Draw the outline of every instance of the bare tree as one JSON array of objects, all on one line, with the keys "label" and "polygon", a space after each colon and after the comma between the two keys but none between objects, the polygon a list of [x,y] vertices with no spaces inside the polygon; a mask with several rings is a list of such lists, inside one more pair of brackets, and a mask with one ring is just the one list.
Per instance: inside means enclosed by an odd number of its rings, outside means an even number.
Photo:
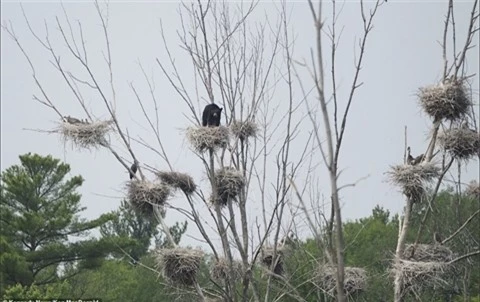
[{"label": "bare tree", "polygon": [[[155,144],[140,136],[130,134],[118,116],[116,109],[123,105],[118,102],[108,25],[109,21],[108,7],[95,2],[95,10],[102,27],[105,46],[104,57],[108,82],[101,82],[97,66],[93,69],[81,21],[74,24],[63,6],[63,18],[55,17],[56,34],[67,46],[69,56],[82,67],[81,72],[76,72],[60,58],[60,52],[51,41],[50,26],[45,22],[46,35],[42,38],[23,10],[26,24],[30,32],[42,48],[47,51],[56,70],[89,120],[63,114],[51,94],[44,89],[45,80],[38,78],[35,65],[10,22],[1,26],[16,43],[30,65],[34,80],[42,95],[33,96],[35,100],[53,110],[61,120],[58,128],[52,131],[71,141],[79,149],[107,149],[130,174],[132,179],[127,184],[127,199],[140,211],[159,220],[162,231],[170,243],[170,247],[159,251],[158,261],[167,280],[192,287],[202,301],[212,296],[227,301],[249,300],[252,295],[255,301],[277,299],[285,295],[304,301],[278,268],[282,261],[281,242],[293,225],[284,223],[292,193],[289,179],[295,179],[309,153],[310,133],[300,137],[299,128],[302,118],[297,111],[301,103],[293,97],[291,46],[287,28],[285,3],[279,9],[278,20],[266,20],[258,26],[249,25],[248,19],[257,5],[255,1],[247,5],[197,1],[181,4],[179,11],[183,27],[177,32],[181,47],[191,60],[195,82],[192,90],[183,73],[177,67],[173,53],[162,29],[162,38],[167,56],[165,60],[156,59],[156,64],[190,111],[185,117],[193,124],[186,131],[193,153],[204,166],[210,192],[203,192],[204,184],[197,185],[189,175],[176,171],[165,149],[159,125],[161,105],[155,91],[155,84],[140,64],[140,68],[148,88],[147,97],[131,82],[130,87],[142,113],[144,122],[156,139]],[[210,284],[200,285],[196,276],[202,256],[200,251],[190,251],[177,246],[163,219],[167,209],[177,211],[192,221],[210,248],[214,258]],[[201,109],[207,103],[219,103],[225,110],[225,127],[199,127]],[[93,90],[110,118],[99,120],[86,104],[84,94]],[[137,155],[145,150],[153,152],[167,164],[169,171],[159,171],[147,163],[143,163]],[[280,83],[287,89],[286,105],[271,106],[274,91]],[[248,204],[261,201],[263,223],[249,217]],[[259,268],[265,271],[268,281],[266,292],[262,292],[252,272]],[[182,193],[189,208],[174,207],[168,201],[173,191]],[[300,154],[291,154],[291,143],[300,138],[304,147]],[[280,280],[287,290],[281,294],[272,292],[274,280]],[[180,261],[185,270],[176,272],[173,261]],[[132,159],[130,163],[120,155],[125,151]],[[111,142],[115,139],[122,143],[119,149]],[[205,211],[210,214],[210,219],[201,216]],[[217,237],[222,241],[220,247],[215,244]],[[241,258],[239,270],[237,255]]]},{"label": "bare tree", "polygon": [[[466,83],[470,77],[467,73],[466,62],[466,54],[471,49],[474,37],[478,32],[478,0],[473,3],[465,41],[460,51],[457,51],[456,30],[453,1],[449,1],[444,29],[442,46],[444,66],[442,80],[439,84],[421,88],[419,92],[420,106],[433,120],[431,134],[426,152],[415,157],[410,154],[410,146],[405,159],[405,164],[393,167],[391,174],[394,182],[401,187],[406,199],[406,204],[399,225],[399,233],[394,262],[394,291],[395,301],[401,301],[413,284],[407,282],[406,273],[422,275],[427,268],[421,268],[407,259],[416,259],[414,254],[423,252],[419,248],[419,238],[424,231],[425,221],[432,211],[439,190],[455,160],[460,164],[473,158],[478,152],[479,143],[478,134],[478,129],[473,130],[468,128],[468,124],[473,123],[475,119],[469,116],[473,111],[473,103],[466,90]],[[424,203],[428,205],[418,231],[415,242],[407,249],[406,237],[410,227],[413,206]],[[438,161],[433,158],[438,153],[437,146],[438,140],[443,153],[440,167],[437,166]],[[431,260],[441,264],[457,262],[450,259],[436,259]],[[434,180],[435,183],[431,192],[426,198],[426,186]],[[450,63],[447,49],[452,49],[453,53]],[[462,226],[449,237],[456,235],[465,226]],[[449,34],[452,40],[449,47]],[[438,133],[442,127],[444,133]]]}]

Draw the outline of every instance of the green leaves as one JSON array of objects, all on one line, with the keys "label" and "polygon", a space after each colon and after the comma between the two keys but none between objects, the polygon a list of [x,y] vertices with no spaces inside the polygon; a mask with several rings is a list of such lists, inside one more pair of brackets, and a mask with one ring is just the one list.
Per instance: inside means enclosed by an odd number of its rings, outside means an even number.
[{"label": "green leaves", "polygon": [[80,203],[80,195],[76,190],[83,184],[83,178],[79,175],[66,180],[71,166],[49,156],[43,156],[28,153],[20,156],[20,165],[15,165],[8,168],[1,174],[0,219],[0,226],[2,230],[2,236],[0,242],[2,249],[2,254],[0,258],[1,287],[2,293],[6,286],[18,283],[28,286],[35,282],[39,284],[55,282],[64,277],[57,269],[60,264],[75,263],[80,260],[96,262],[112,252],[117,251],[119,246],[129,246],[134,241],[116,237],[69,242],[68,236],[86,236],[90,230],[101,226],[115,218],[113,214],[105,214],[96,219],[89,221],[79,219],[79,215],[83,208]]}]

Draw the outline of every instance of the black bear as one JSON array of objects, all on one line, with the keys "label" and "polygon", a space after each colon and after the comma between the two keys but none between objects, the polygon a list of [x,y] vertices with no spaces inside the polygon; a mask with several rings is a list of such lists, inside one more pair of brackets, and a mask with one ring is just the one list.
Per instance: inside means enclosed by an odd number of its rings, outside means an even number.
[{"label": "black bear", "polygon": [[220,125],[221,113],[223,109],[212,103],[212,104],[207,105],[204,109],[202,119],[202,125],[205,126],[218,126]]}]

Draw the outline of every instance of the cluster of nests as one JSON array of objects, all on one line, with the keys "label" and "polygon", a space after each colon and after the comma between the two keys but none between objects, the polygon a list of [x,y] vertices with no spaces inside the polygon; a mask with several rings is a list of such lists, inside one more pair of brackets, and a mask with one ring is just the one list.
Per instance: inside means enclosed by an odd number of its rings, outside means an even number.
[{"label": "cluster of nests", "polygon": [[196,189],[196,185],[192,177],[185,173],[160,171],[161,172],[157,172],[157,180],[153,181],[134,179],[127,183],[127,196],[130,203],[137,211],[148,217],[152,216],[156,206],[162,207],[170,196],[172,189],[178,189],[189,195],[193,193]]},{"label": "cluster of nests", "polygon": [[235,121],[231,123],[230,127],[221,126],[215,127],[191,127],[186,130],[187,137],[194,149],[198,152],[202,153],[209,150],[213,150],[222,149],[227,147],[230,139],[230,132],[236,137],[242,140],[246,140],[248,138],[256,136],[258,129],[257,125],[252,121]]},{"label": "cluster of nests", "polygon": [[[362,292],[366,288],[367,284],[367,275],[366,270],[362,268],[352,267],[345,267],[344,276],[344,293],[347,295],[351,295]],[[336,291],[336,282],[337,268],[330,265],[320,266],[317,273],[317,278],[319,287],[329,294],[333,296]]]},{"label": "cluster of nests", "polygon": [[459,120],[465,117],[469,110],[471,103],[463,79],[447,79],[445,82],[420,88],[418,95],[420,104],[424,111],[436,121],[446,120],[451,121]]},{"label": "cluster of nests", "polygon": [[[193,286],[197,281],[197,277],[204,254],[201,250],[184,248],[171,248],[169,249],[162,249],[158,250],[156,260],[156,266],[163,274],[164,278],[173,284],[179,286]],[[220,282],[232,277],[234,282],[235,281],[242,277],[242,264],[235,260],[231,266],[225,258],[221,258],[213,261],[210,270],[210,274],[213,280]]]},{"label": "cluster of nests", "polygon": [[404,289],[415,291],[419,291],[425,288],[434,287],[443,287],[448,286],[448,282],[445,281],[450,275],[455,273],[455,270],[451,262],[454,258],[454,254],[447,246],[436,244],[431,245],[427,244],[418,244],[414,250],[414,245],[407,245],[405,250],[403,259],[393,265],[393,273],[400,271],[403,281]]},{"label": "cluster of nests", "polygon": [[69,116],[65,116],[57,131],[63,136],[64,141],[70,140],[76,146],[80,148],[90,149],[91,148],[97,148],[101,146],[106,146],[108,143],[106,138],[108,133],[113,130],[112,126],[113,122],[112,120],[102,121],[94,121],[90,122],[87,120],[82,120]]},{"label": "cluster of nests", "polygon": [[[458,122],[462,120],[466,120],[470,107],[472,104],[468,94],[464,83],[465,79],[451,79],[439,84],[420,88],[418,95],[420,103],[424,111],[436,121],[440,121],[444,120],[454,122]],[[463,160],[467,160],[475,155],[480,156],[480,136],[477,131],[469,129],[465,122],[461,127],[450,129],[439,136],[439,140],[444,150],[449,152],[453,157]]]},{"label": "cluster of nests", "polygon": [[417,165],[397,165],[390,168],[392,169],[388,172],[391,182],[401,188],[406,197],[415,202],[417,201],[421,201],[426,191],[426,185],[439,176],[440,170],[434,163],[429,162],[425,162]]}]

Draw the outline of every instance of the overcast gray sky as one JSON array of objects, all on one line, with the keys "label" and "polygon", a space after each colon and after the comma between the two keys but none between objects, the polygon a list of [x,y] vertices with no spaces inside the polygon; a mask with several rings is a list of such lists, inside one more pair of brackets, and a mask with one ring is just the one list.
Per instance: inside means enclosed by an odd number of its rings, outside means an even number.
[{"label": "overcast gray sky", "polygon": [[[387,183],[385,173],[390,166],[402,162],[404,149],[404,125],[409,126],[408,138],[414,154],[424,152],[431,120],[421,112],[417,102],[416,93],[419,87],[441,80],[443,64],[440,44],[447,1],[389,1],[378,11],[369,40],[360,80],[365,83],[357,92],[348,122],[341,159],[341,184],[352,183],[365,176],[370,176],[342,193],[343,215],[344,219],[355,219],[369,215],[377,203],[393,213],[401,212],[404,200],[398,190]],[[190,150],[182,131],[191,124],[181,113],[189,114],[188,109],[162,74],[154,58],[167,62],[160,38],[160,19],[165,27],[165,34],[176,61],[187,77],[191,69],[190,60],[180,48],[176,30],[180,28],[180,19],[177,12],[179,2],[173,1],[155,3],[143,2],[111,1],[109,10],[110,20],[109,26],[119,119],[131,134],[153,139],[128,84],[133,81],[143,97],[148,98],[148,91],[137,63],[143,64],[148,74],[154,76],[157,97],[160,101],[162,136],[168,154],[176,170],[189,172],[208,191],[201,163]],[[81,174],[86,180],[81,189],[85,217],[92,218],[118,207],[124,194],[124,186],[129,175],[107,150],[79,151],[63,143],[57,135],[22,130],[28,128],[49,130],[56,127],[57,115],[50,109],[32,100],[32,95],[40,93],[34,83],[29,65],[13,41],[2,30],[1,45],[1,169],[18,163],[18,155],[28,152],[57,156],[72,166],[72,175]],[[63,114],[84,117],[80,107],[49,61],[48,53],[32,37],[26,25],[18,2],[2,1],[2,22],[11,21],[17,35],[36,66],[38,76],[54,102]],[[338,23],[344,28],[337,56],[338,85],[340,94],[345,97],[353,77],[355,50],[362,29],[358,2],[346,1]],[[99,20],[92,3],[64,1],[64,5],[71,19],[82,21],[88,51],[94,67],[105,87],[108,83],[107,70],[101,52],[105,47]],[[59,2],[24,2],[25,11],[33,27],[41,37],[45,36],[44,19],[49,26],[51,41],[58,47],[63,63],[76,72],[81,67],[68,56],[55,25],[55,15],[63,20],[63,13]],[[288,2],[288,9],[291,13],[289,28],[296,37],[294,45],[294,58],[300,61],[309,57],[310,48],[314,45],[314,29],[310,13],[304,1]],[[455,1],[455,10],[458,45],[464,41],[472,1]],[[478,35],[467,59],[468,74],[476,74],[473,83],[474,102],[478,105],[479,83]],[[262,1],[249,21],[255,24],[268,18],[275,21],[278,3]],[[108,114],[97,95],[90,91],[85,93],[90,109],[100,118],[108,118]],[[136,146],[135,150],[141,161],[165,170],[166,164],[153,153]],[[463,180],[478,179],[478,161],[472,161],[464,170]],[[167,223],[185,219],[179,214],[171,210],[167,216]],[[284,100],[285,88],[279,87],[275,98],[280,103]],[[261,207],[251,199],[251,219]],[[198,245],[198,242],[187,236],[182,240],[183,244]],[[319,188],[323,194],[328,194],[328,180],[319,176],[326,189]],[[187,209],[187,203],[180,198],[174,204]],[[187,234],[197,236],[194,225],[190,224]],[[312,126],[304,121],[302,130],[306,133]],[[325,14],[330,18],[330,6],[325,4]],[[302,96],[297,90],[294,96],[299,101]],[[193,78],[185,78],[187,82],[193,82]],[[326,65],[330,64],[326,55]]]}]

